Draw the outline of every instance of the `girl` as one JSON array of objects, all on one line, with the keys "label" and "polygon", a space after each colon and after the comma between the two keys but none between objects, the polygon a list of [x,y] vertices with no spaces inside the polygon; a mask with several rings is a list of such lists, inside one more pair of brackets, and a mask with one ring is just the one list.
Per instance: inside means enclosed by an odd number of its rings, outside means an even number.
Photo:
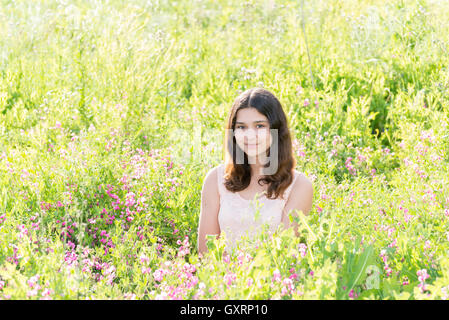
[{"label": "girl", "polygon": [[[296,215],[295,211],[299,210],[306,214],[310,211],[313,199],[313,187],[311,181],[303,174],[295,170],[296,162],[292,150],[292,143],[286,117],[280,102],[271,92],[261,88],[253,88],[242,93],[234,102],[230,111],[226,128],[225,141],[227,149],[225,162],[209,171],[204,180],[201,196],[201,208],[198,233],[198,250],[201,255],[206,251],[206,235],[214,235],[218,237],[225,231],[226,248],[230,250],[245,233],[251,235],[259,232],[264,224],[268,224],[270,232],[274,232],[281,223],[286,228],[290,227],[289,214]],[[293,223],[295,233],[298,237],[297,224]],[[256,215],[256,207],[260,211]]]}]

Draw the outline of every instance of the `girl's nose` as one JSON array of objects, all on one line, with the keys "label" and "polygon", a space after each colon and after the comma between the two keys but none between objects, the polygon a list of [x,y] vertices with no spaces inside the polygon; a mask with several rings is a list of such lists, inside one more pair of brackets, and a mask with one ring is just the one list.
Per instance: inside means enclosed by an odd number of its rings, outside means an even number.
[{"label": "girl's nose", "polygon": [[255,129],[248,129],[247,132],[247,134],[253,136],[257,136],[257,130]]},{"label": "girl's nose", "polygon": [[253,139],[253,138],[257,137],[257,133],[256,130],[252,129],[248,129],[246,133],[246,137],[249,139]]}]

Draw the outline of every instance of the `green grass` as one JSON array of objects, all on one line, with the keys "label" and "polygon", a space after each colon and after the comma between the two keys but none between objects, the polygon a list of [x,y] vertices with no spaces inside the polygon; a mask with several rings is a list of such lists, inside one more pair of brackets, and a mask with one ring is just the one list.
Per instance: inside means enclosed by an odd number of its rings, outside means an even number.
[{"label": "green grass", "polygon": [[[448,4],[444,1],[304,1],[301,12],[301,1],[70,1],[0,1],[0,299],[176,298],[185,299],[442,299],[448,298],[449,142]],[[290,230],[268,239],[262,234],[259,248],[247,248],[233,254],[228,262],[221,259],[222,242],[209,243],[212,253],[199,260],[196,246],[202,182],[207,172],[224,160],[222,146],[225,122],[233,100],[241,91],[261,85],[278,96],[287,114],[296,149],[297,168],[314,181],[314,205],[309,215],[300,219],[301,237],[295,238]],[[424,268],[429,276],[423,287],[417,273]],[[305,25],[310,57],[310,64],[301,22]]]}]

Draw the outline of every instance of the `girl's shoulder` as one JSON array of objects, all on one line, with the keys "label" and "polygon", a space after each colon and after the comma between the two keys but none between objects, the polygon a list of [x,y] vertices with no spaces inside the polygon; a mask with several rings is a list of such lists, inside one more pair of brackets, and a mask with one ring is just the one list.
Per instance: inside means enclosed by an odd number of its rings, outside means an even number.
[{"label": "girl's shoulder", "polygon": [[206,183],[210,186],[215,185],[213,186],[217,186],[217,185],[222,179],[224,171],[224,163],[219,164],[214,167],[210,168],[206,175],[205,180],[205,185]]},{"label": "girl's shoulder", "polygon": [[313,184],[311,179],[307,177],[308,176],[304,173],[295,169],[294,171],[295,175],[294,180],[292,184],[292,188],[296,191],[301,191],[313,189]]},{"label": "girl's shoulder", "polygon": [[207,176],[211,174],[215,174],[223,168],[224,168],[225,163],[221,163],[209,169],[206,175]]}]

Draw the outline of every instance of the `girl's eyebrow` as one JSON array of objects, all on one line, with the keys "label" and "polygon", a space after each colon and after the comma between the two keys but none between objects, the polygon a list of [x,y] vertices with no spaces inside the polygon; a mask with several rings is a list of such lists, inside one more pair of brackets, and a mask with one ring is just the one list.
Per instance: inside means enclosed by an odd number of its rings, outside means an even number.
[{"label": "girl's eyebrow", "polygon": [[[267,121],[263,120],[258,120],[256,121],[252,122],[254,123],[267,123]],[[236,124],[245,124],[245,122],[241,122],[237,121]]]}]

